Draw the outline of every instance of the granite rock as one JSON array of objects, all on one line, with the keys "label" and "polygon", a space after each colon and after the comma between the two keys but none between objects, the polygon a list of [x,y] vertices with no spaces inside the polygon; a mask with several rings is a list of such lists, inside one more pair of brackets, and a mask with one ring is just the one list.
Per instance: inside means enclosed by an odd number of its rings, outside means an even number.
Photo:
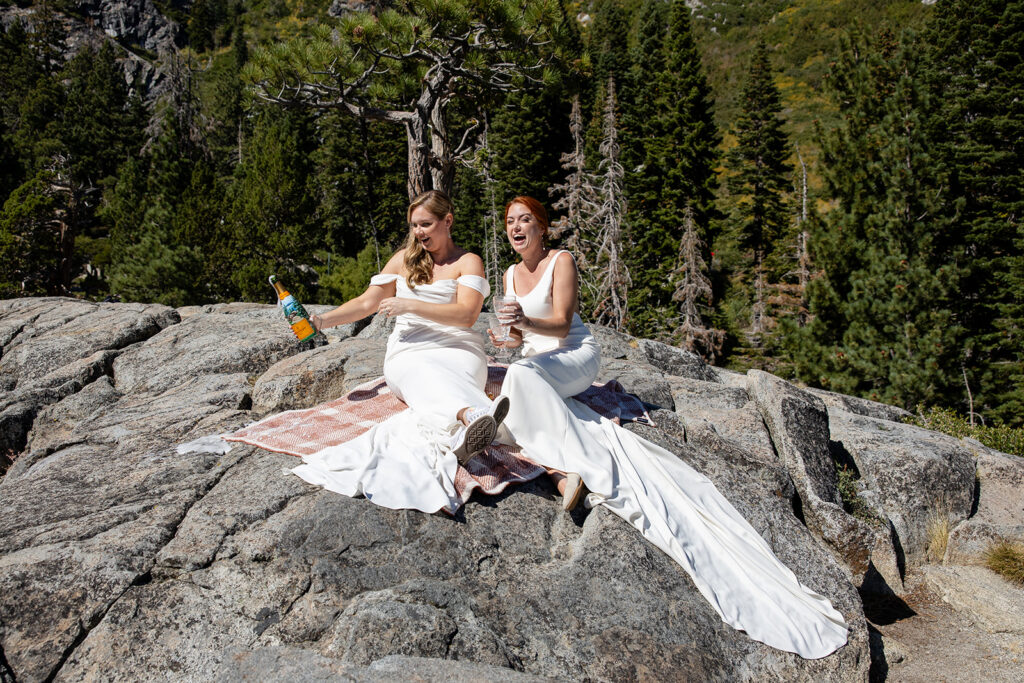
[{"label": "granite rock", "polygon": [[[724,625],[680,567],[604,508],[563,513],[548,479],[535,480],[493,497],[472,499],[455,517],[389,510],[320,490],[287,473],[297,459],[237,444],[216,452],[178,454],[178,443],[234,430],[263,413],[328,400],[379,373],[391,320],[377,316],[365,327],[335,332],[326,346],[298,345],[273,305],[233,304],[179,309],[44,299],[0,302],[3,384],[0,408],[20,415],[23,437],[0,489],[0,680],[120,680],[170,676],[182,680],[431,680],[656,679],[866,681],[872,655],[851,550],[835,542],[836,528],[849,522],[834,493],[836,421],[857,458],[856,438],[873,437],[874,423],[858,424],[778,378],[738,375],[708,367],[684,351],[595,327],[605,351],[602,378],[616,378],[648,402],[656,426],[626,425],[706,474],[807,586],[829,597],[851,626],[850,643],[829,657],[810,662],[769,648]],[[56,350],[53,358],[5,352],[36,337]],[[928,468],[905,472],[905,487],[932,486]],[[869,564],[881,558],[876,535],[860,540]],[[883,448],[861,476],[904,453]],[[993,522],[998,496],[987,508],[983,494],[978,515]],[[107,320],[103,336],[87,322]],[[884,501],[885,486],[871,492]]]},{"label": "granite rock", "polygon": [[970,451],[958,439],[911,425],[833,410],[829,414],[833,440],[852,458],[862,481],[875,496],[885,516],[892,524],[899,539],[900,549],[906,564],[920,564],[929,560],[929,550],[941,553],[931,560],[940,560],[947,538],[935,539],[969,516],[975,500],[975,462]]},{"label": "granite rock", "polygon": [[972,515],[952,528],[949,536],[943,561],[947,564],[974,564],[982,562],[989,548],[996,543],[1005,542],[1024,544],[1024,498],[1021,494],[1024,489],[1024,458],[999,452],[985,446],[973,439],[965,439],[961,442],[975,455],[976,467],[977,501]]}]

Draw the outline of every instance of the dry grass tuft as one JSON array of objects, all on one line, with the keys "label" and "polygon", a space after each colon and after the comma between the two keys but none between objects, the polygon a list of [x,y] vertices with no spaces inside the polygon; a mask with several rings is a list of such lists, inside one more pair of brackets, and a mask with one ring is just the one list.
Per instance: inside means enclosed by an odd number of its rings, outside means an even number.
[{"label": "dry grass tuft", "polygon": [[929,561],[937,563],[942,562],[947,548],[949,535],[951,527],[948,515],[936,509],[929,517],[927,525],[927,541],[926,556]]},{"label": "dry grass tuft", "polygon": [[986,553],[985,562],[987,567],[1015,584],[1024,586],[1024,546],[1006,541],[1001,541],[990,546]]}]

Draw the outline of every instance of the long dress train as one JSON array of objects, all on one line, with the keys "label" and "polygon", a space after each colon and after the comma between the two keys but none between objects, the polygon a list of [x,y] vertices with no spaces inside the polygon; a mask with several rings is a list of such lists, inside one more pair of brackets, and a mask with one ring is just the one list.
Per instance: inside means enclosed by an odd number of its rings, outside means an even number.
[{"label": "long dress train", "polygon": [[[586,501],[587,506],[602,505],[632,524],[642,535],[673,558],[690,575],[698,589],[725,622],[763,643],[811,659],[824,657],[846,643],[848,628],[842,616],[827,599],[802,585],[793,573],[775,557],[770,547],[707,478],[668,451],[629,432],[569,396],[596,377],[600,350],[577,314],[568,336],[562,340],[524,333],[524,360],[510,366],[501,392],[510,399],[510,409],[503,426],[503,437],[515,440],[529,459],[551,468],[579,474],[591,492]],[[524,295],[516,294],[512,267],[505,275],[506,292],[515,295],[529,317],[551,316],[551,276],[555,256],[535,288]]]}]

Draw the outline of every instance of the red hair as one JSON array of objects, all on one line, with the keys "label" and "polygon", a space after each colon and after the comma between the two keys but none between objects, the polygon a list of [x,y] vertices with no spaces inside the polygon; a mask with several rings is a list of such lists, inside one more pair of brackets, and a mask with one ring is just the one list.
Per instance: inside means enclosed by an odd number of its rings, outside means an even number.
[{"label": "red hair", "polygon": [[508,213],[511,207],[515,204],[521,204],[527,208],[541,226],[543,234],[546,236],[549,228],[549,220],[547,212],[544,206],[537,200],[531,197],[525,196],[517,196],[508,203],[505,210],[505,220],[507,224]]}]

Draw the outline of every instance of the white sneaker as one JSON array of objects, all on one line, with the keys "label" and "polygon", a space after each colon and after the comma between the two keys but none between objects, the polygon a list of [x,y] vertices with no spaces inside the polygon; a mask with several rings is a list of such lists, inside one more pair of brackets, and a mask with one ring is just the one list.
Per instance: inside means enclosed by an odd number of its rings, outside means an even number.
[{"label": "white sneaker", "polygon": [[451,439],[450,448],[455,455],[461,465],[465,465],[470,459],[483,450],[493,441],[497,427],[495,419],[485,411],[474,419],[467,414],[468,426],[461,425]]},{"label": "white sneaker", "polygon": [[491,416],[494,420],[496,429],[500,426],[507,415],[509,408],[509,399],[503,395],[499,395],[489,406],[467,410],[465,414],[465,419],[470,423],[482,416],[487,415]]}]

